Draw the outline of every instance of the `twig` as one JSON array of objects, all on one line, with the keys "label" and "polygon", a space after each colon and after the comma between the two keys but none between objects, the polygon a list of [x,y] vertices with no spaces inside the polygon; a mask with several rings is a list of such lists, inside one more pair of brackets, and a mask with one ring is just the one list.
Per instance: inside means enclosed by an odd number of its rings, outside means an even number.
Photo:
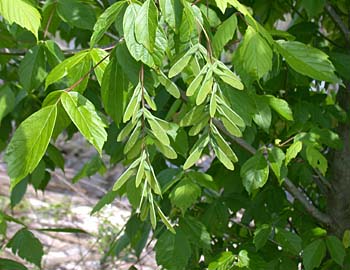
[{"label": "twig", "polygon": [[348,28],[334,9],[329,3],[327,3],[326,2],[325,9],[328,14],[338,27],[343,34],[347,44],[349,44],[350,42],[350,32]]},{"label": "twig", "polygon": [[[312,204],[310,199],[307,196],[307,195],[299,190],[290,179],[286,178],[283,182],[284,187],[288,190],[289,193],[303,205],[308,213],[314,218],[321,223],[327,226],[331,226],[332,222],[331,218],[329,216],[322,212]],[[216,120],[214,122],[216,126],[235,142],[237,144],[249,152],[254,155],[257,151],[255,148],[242,139],[234,136],[230,134],[222,124],[222,123]]]}]

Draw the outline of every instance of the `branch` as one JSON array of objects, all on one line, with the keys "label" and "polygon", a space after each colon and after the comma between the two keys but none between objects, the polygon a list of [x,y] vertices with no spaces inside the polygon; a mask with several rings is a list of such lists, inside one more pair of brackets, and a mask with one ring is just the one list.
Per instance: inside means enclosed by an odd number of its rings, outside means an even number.
[{"label": "branch", "polygon": [[[24,56],[28,51],[28,49],[20,49],[4,48],[0,48],[0,55],[19,56]],[[87,50],[85,49],[69,49],[67,50],[62,50],[63,54],[67,56],[69,56],[78,53],[83,50]],[[107,51],[111,50],[115,47],[115,43],[105,46],[101,47],[98,48]],[[121,41],[122,39],[118,40]]]},{"label": "branch", "polygon": [[[329,216],[322,212],[312,204],[310,199],[308,198],[306,194],[299,190],[289,178],[285,178],[283,184],[290,194],[303,205],[308,213],[314,218],[324,225],[329,226],[333,223]],[[215,119],[215,125],[229,137],[237,144],[249,152],[254,155],[257,151],[255,148],[242,139],[234,136],[230,134],[222,124],[222,123]]]},{"label": "branch", "polygon": [[343,34],[345,39],[347,43],[350,43],[350,32],[348,28],[334,9],[328,2],[325,6],[325,9],[328,14],[338,27]]}]

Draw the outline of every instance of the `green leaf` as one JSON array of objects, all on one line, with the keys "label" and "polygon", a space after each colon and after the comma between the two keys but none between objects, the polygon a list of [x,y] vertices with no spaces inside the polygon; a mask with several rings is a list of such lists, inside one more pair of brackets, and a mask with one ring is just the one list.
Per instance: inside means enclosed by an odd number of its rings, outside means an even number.
[{"label": "green leaf", "polygon": [[154,118],[147,117],[147,121],[149,124],[153,133],[158,140],[163,144],[167,146],[171,145],[170,144],[170,141],[168,136],[166,132],[161,126],[158,121]]},{"label": "green leaf", "polygon": [[225,167],[230,170],[234,170],[234,166],[232,162],[228,156],[227,155],[222,148],[220,148],[215,138],[211,140],[211,145],[213,148],[214,152],[216,156]]},{"label": "green leaf", "polygon": [[287,120],[292,121],[293,121],[293,115],[292,111],[289,106],[289,105],[285,100],[277,98],[271,95],[265,95],[264,97],[271,108],[274,110],[284,118]]},{"label": "green leaf", "polygon": [[211,237],[204,224],[195,218],[190,216],[184,216],[186,217],[180,219],[179,225],[183,231],[188,237],[190,242],[195,246],[201,248],[206,251],[209,251],[211,247]]},{"label": "green leaf", "polygon": [[237,266],[242,268],[245,267],[249,267],[250,265],[250,259],[247,251],[245,250],[241,250],[238,255],[238,259]]},{"label": "green leaf", "polygon": [[264,224],[260,226],[254,231],[254,235],[253,242],[256,248],[256,250],[258,250],[264,247],[269,238],[271,234],[272,230],[271,226],[267,224]]},{"label": "green leaf", "polygon": [[163,85],[167,92],[177,99],[180,98],[180,92],[176,84],[166,77],[166,75],[161,71],[160,70],[159,82]]},{"label": "green leaf", "polygon": [[173,206],[181,209],[182,213],[185,213],[188,208],[194,204],[201,195],[201,188],[190,180],[186,178],[179,182],[171,192],[169,195],[169,198]]},{"label": "green leaf", "polygon": [[30,173],[32,173],[45,153],[52,135],[57,115],[57,105],[51,105],[41,109],[33,114],[21,123],[12,138],[8,146],[5,157],[8,166],[7,170],[10,177],[12,186],[14,186],[26,176]]},{"label": "green leaf", "polygon": [[84,3],[78,0],[58,0],[57,7],[57,11],[62,20],[75,27],[83,29],[92,30],[94,26],[96,21],[96,17],[94,9],[88,4],[84,4]]},{"label": "green leaf", "polygon": [[15,261],[7,259],[1,258],[0,259],[0,269],[7,270],[28,270],[28,268],[21,264]]},{"label": "green leaf", "polygon": [[222,11],[220,12],[225,13],[225,9],[226,11],[228,1],[226,0],[215,0],[217,7]]},{"label": "green leaf", "polygon": [[64,55],[59,46],[54,41],[50,40],[46,40],[44,44],[45,46],[45,52],[47,59],[48,62],[51,67],[53,67],[57,65],[64,60]]},{"label": "green leaf", "polygon": [[305,268],[305,270],[312,270],[315,268],[319,267],[322,261],[326,254],[326,247],[325,243],[323,239],[317,239],[305,247],[303,254],[303,264]]},{"label": "green leaf", "polygon": [[100,173],[102,176],[105,172],[106,170],[106,167],[103,161],[100,157],[99,155],[94,155],[88,162],[84,164],[84,165],[76,174],[72,179],[72,183],[76,183],[81,179],[87,177],[89,177],[97,173]]},{"label": "green leaf", "polygon": [[32,32],[38,40],[38,32],[41,22],[41,16],[38,10],[29,3],[31,2],[24,0],[0,0],[0,13],[4,19],[8,21],[10,24],[15,23]]},{"label": "green leaf", "polygon": [[314,147],[310,145],[311,146],[307,146],[306,151],[306,156],[309,163],[313,168],[317,169],[324,175],[325,175],[328,167],[328,163],[326,158]]},{"label": "green leaf", "polygon": [[245,123],[243,119],[233,110],[229,104],[227,104],[225,100],[219,97],[217,97],[217,100],[220,105],[218,109],[222,112],[219,113],[221,114],[230,121],[236,125],[243,128],[245,127]]},{"label": "green leaf", "polygon": [[[92,66],[92,60],[90,55],[86,57],[80,62],[69,70],[67,76],[68,79],[67,84],[70,86],[76,83],[82,79],[83,77],[83,80],[78,84],[74,86],[74,91],[82,94],[85,91],[89,81],[90,73]],[[85,75],[88,74],[87,76]]]},{"label": "green leaf", "polygon": [[209,67],[207,65],[202,68],[202,69],[196,76],[189,85],[186,91],[186,95],[189,96],[195,95],[194,94],[200,86],[204,78],[206,73],[207,73]]},{"label": "green leaf", "polygon": [[101,92],[102,102],[105,110],[108,115],[112,118],[114,122],[118,125],[122,122],[123,113],[125,104],[125,97],[124,97],[128,90],[129,82],[126,75],[121,67],[118,63],[114,56],[107,66],[103,76],[101,87]]},{"label": "green leaf", "polygon": [[94,48],[90,50],[90,55],[93,62],[94,66],[96,66],[94,70],[96,77],[100,85],[102,84],[102,79],[106,68],[109,62],[109,60],[110,59],[106,58],[109,54],[105,51],[101,49],[97,48]]},{"label": "green leaf", "polygon": [[219,76],[219,77],[222,81],[236,89],[241,90],[245,89],[244,88],[244,86],[238,77],[224,64],[220,61],[216,61],[218,67],[214,68],[214,73]]},{"label": "green leaf", "polygon": [[40,267],[43,254],[43,247],[41,243],[31,232],[24,228],[24,229],[19,230],[12,238],[8,243],[6,247],[11,248],[13,253],[18,255],[29,262],[33,263],[37,266]]},{"label": "green leaf", "polygon": [[342,241],[343,245],[345,248],[349,248],[350,246],[350,230],[345,230],[345,232],[344,232]]},{"label": "green leaf", "polygon": [[136,19],[138,18],[140,10],[141,10],[141,6],[135,3],[131,3],[127,8],[124,16],[123,25],[123,29],[125,41],[128,49],[133,58],[137,61],[141,61],[150,67],[154,67],[154,61],[152,56],[142,44],[138,43],[135,37],[135,29]]},{"label": "green leaf", "polygon": [[232,39],[235,33],[237,26],[237,18],[235,14],[233,14],[220,25],[217,30],[213,38],[212,44],[213,50],[215,56],[218,57],[226,44]]},{"label": "green leaf", "polygon": [[98,152],[102,155],[102,148],[104,143],[107,139],[107,134],[105,130],[106,125],[96,111],[94,105],[90,101],[80,94],[76,92],[64,92],[61,97],[61,101],[64,108],[70,118],[81,133],[92,145],[94,145]]},{"label": "green leaf", "polygon": [[118,192],[116,191],[110,190],[112,191],[108,191],[97,203],[94,207],[91,212],[91,216],[92,215],[97,212],[101,210],[105,205],[110,204],[112,203],[117,196],[118,194]]},{"label": "green leaf", "polygon": [[275,238],[278,243],[282,246],[282,248],[290,252],[295,255],[299,254],[302,248],[302,239],[295,233],[293,233],[282,228],[278,228],[280,229],[276,229],[276,233]]},{"label": "green leaf", "polygon": [[241,168],[240,174],[242,178],[243,184],[245,188],[248,192],[250,194],[255,190],[256,190],[264,186],[268,179],[269,171],[269,167],[267,162],[265,158],[261,152],[257,152],[256,154],[245,162]]},{"label": "green leaf", "polygon": [[229,145],[224,138],[223,138],[218,130],[215,125],[211,125],[211,130],[216,142],[218,145],[222,150],[233,162],[237,162],[238,160],[237,156],[235,154]]},{"label": "green leaf", "polygon": [[16,185],[11,189],[10,200],[11,207],[13,208],[18,204],[20,203],[24,196],[27,190],[28,185],[28,181],[29,177],[26,177],[23,179]]},{"label": "green leaf", "polygon": [[208,267],[208,270],[227,270],[232,268],[233,262],[235,258],[231,251],[226,251],[221,253],[220,253],[219,257],[210,263]]},{"label": "green leaf", "polygon": [[191,248],[189,243],[188,238],[184,232],[180,230],[176,230],[176,234],[166,231],[162,233],[157,242],[155,248],[157,265],[161,265],[167,269],[171,270],[175,270],[186,269],[189,260],[191,255]]},{"label": "green leaf", "polygon": [[237,66],[237,62],[239,62],[245,72],[246,72],[256,79],[260,79],[269,72],[272,68],[272,51],[269,45],[265,39],[255,30],[250,26],[248,26],[242,42],[239,46],[236,52],[233,57],[233,61]]},{"label": "green leaf", "polygon": [[140,106],[141,98],[141,85],[139,84],[135,87],[134,92],[125,110],[123,117],[123,121],[124,123],[128,121],[134,114],[138,112]]},{"label": "green leaf", "polygon": [[203,150],[209,142],[209,137],[204,135],[196,142],[190,153],[183,166],[184,171],[185,170],[189,168],[195,164],[199,159],[201,156]]},{"label": "green leaf", "polygon": [[337,237],[333,236],[327,236],[326,240],[326,244],[329,252],[332,258],[335,262],[341,266],[343,265],[344,259],[346,255],[346,252],[342,243]]},{"label": "green leaf", "polygon": [[90,40],[90,47],[94,47],[99,40],[100,40],[108,29],[117,19],[118,18],[124,15],[125,10],[127,6],[125,1],[118,1],[106,9],[98,18],[96,24],[95,24],[93,29],[93,33]]},{"label": "green leaf", "polygon": [[90,57],[89,53],[90,52],[86,50],[80,52],[69,58],[68,58],[62,62],[54,68],[51,71],[46,78],[45,87],[46,88],[50,85],[58,81],[70,73],[71,69],[75,66],[83,61],[84,61],[85,57]]},{"label": "green leaf", "polygon": [[19,72],[20,81],[23,87],[27,92],[31,92],[34,89],[38,88],[44,80],[47,74],[46,70],[45,53],[45,49],[42,45],[38,45],[28,50],[20,64],[18,72]]},{"label": "green leaf", "polygon": [[177,75],[178,74],[187,66],[191,59],[193,54],[198,50],[198,46],[194,45],[171,67],[168,74],[169,78],[171,78]]},{"label": "green leaf", "polygon": [[288,64],[297,72],[310,77],[317,80],[331,82],[339,82],[339,80],[334,73],[335,69],[332,63],[328,60],[328,55],[321,51],[317,49],[299,42],[295,41],[283,41],[279,40],[277,44],[278,44],[277,49],[285,59]]},{"label": "green leaf", "polygon": [[136,159],[123,173],[118,179],[115,183],[113,187],[113,191],[117,191],[118,190],[125,184],[127,180],[129,180],[131,176],[133,176],[136,172],[136,168],[139,164],[140,162],[140,158],[138,159]]},{"label": "green leaf", "polygon": [[296,141],[288,148],[286,153],[285,164],[288,165],[291,160],[295,158],[302,149],[302,142],[300,141]]},{"label": "green leaf", "polygon": [[268,104],[262,96],[254,95],[254,99],[256,110],[253,117],[254,122],[266,132],[268,133],[271,123],[271,119],[272,117],[270,108]]},{"label": "green leaf", "polygon": [[171,28],[177,32],[179,27],[180,21],[182,14],[182,8],[181,3],[175,0],[160,0],[159,2],[159,6],[162,14],[165,20]]},{"label": "green leaf", "polygon": [[269,152],[268,159],[270,163],[270,166],[275,175],[281,185],[284,176],[283,173],[283,164],[285,159],[285,155],[283,151],[280,148],[276,147],[271,148],[273,149],[269,149]]},{"label": "green leaf", "polygon": [[57,149],[53,144],[49,144],[47,150],[47,154],[51,161],[53,161],[55,164],[57,166],[64,171],[64,167],[65,161],[63,156],[60,150]]},{"label": "green leaf", "polygon": [[143,45],[147,48],[149,52],[153,52],[158,24],[158,11],[156,6],[153,0],[146,0],[142,5],[135,20],[135,37],[138,42]]},{"label": "green leaf", "polygon": [[13,92],[9,86],[5,85],[5,86],[0,87],[0,125],[1,127],[1,122],[4,117],[13,111],[15,104],[15,96]]},{"label": "green leaf", "polygon": [[213,73],[211,69],[209,69],[203,81],[201,86],[198,91],[196,99],[196,105],[199,105],[203,103],[206,99],[209,94],[212,90],[213,83],[213,79],[212,75]]}]

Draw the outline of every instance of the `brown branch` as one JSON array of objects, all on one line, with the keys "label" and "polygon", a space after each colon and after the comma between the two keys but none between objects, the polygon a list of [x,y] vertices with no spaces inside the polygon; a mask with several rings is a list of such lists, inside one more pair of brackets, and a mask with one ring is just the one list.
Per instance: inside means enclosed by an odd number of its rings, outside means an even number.
[{"label": "brown branch", "polygon": [[328,14],[338,27],[342,33],[345,39],[348,44],[350,43],[350,31],[341,18],[334,9],[328,2],[325,6],[325,9]]},{"label": "brown branch", "polygon": [[[314,206],[311,201],[306,194],[299,190],[289,178],[285,178],[283,184],[287,191],[297,200],[303,205],[308,213],[319,222],[327,226],[331,226],[332,222],[331,218],[327,215]],[[241,138],[236,137],[230,134],[222,124],[222,123],[215,119],[215,125],[229,137],[237,144],[252,154],[256,154],[257,150]]]}]

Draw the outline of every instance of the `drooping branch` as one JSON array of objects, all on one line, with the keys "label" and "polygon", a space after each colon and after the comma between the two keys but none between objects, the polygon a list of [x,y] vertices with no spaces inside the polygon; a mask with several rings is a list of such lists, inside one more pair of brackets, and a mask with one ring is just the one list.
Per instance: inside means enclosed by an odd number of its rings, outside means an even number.
[{"label": "drooping branch", "polygon": [[325,6],[325,9],[328,14],[335,23],[342,33],[345,39],[348,44],[350,43],[350,31],[349,29],[338,14],[332,6],[328,2]]},{"label": "drooping branch", "polygon": [[[327,226],[331,226],[332,222],[331,218],[326,214],[322,212],[316,207],[312,204],[311,200],[307,196],[307,195],[298,189],[290,179],[285,178],[283,184],[287,191],[297,200],[303,205],[308,213],[319,222]],[[230,134],[222,124],[221,122],[216,120],[215,125],[229,137],[234,142],[250,153],[255,154],[257,150],[241,138],[236,137]]]}]

